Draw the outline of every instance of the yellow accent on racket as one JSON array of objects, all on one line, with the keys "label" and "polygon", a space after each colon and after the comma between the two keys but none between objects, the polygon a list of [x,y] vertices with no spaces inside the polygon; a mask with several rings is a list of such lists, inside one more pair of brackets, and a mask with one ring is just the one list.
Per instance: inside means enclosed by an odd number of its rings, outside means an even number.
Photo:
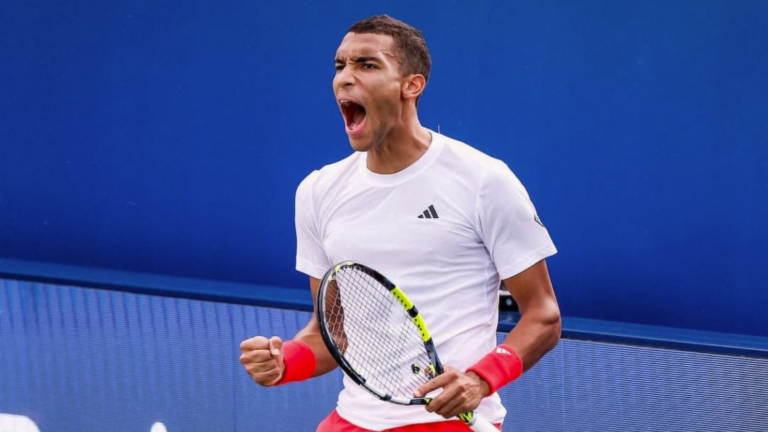
[{"label": "yellow accent on racket", "polygon": [[391,290],[392,295],[396,298],[405,309],[408,310],[412,309],[414,306],[413,304],[402,291],[399,287],[396,287]]},{"label": "yellow accent on racket", "polygon": [[426,342],[432,338],[421,316],[421,314],[417,314],[416,316],[411,319],[419,330],[423,341]]}]

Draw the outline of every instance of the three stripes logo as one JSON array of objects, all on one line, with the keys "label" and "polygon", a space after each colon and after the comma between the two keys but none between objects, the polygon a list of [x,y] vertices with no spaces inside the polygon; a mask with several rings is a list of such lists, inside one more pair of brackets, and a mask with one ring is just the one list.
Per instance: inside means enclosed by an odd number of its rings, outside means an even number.
[{"label": "three stripes logo", "polygon": [[421,214],[417,218],[435,219],[439,218],[437,213],[433,205],[430,205],[427,210],[426,210]]}]

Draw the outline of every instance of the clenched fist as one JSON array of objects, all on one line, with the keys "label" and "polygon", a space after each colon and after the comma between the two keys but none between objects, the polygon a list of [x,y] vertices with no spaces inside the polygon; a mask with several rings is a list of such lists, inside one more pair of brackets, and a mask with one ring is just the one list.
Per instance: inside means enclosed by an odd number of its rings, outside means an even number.
[{"label": "clenched fist", "polygon": [[254,381],[263,386],[271,386],[276,384],[283,376],[285,368],[282,350],[283,341],[278,337],[274,336],[269,339],[262,336],[256,336],[242,342],[240,346],[242,353],[240,357],[240,361]]}]

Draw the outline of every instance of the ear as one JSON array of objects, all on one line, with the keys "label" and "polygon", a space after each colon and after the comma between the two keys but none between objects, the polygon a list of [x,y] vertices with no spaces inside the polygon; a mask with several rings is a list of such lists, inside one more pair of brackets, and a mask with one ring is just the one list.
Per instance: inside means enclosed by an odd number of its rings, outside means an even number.
[{"label": "ear", "polygon": [[422,94],[424,90],[426,85],[426,81],[423,75],[419,74],[407,75],[403,80],[401,91],[402,95],[404,99],[411,99],[415,100]]}]

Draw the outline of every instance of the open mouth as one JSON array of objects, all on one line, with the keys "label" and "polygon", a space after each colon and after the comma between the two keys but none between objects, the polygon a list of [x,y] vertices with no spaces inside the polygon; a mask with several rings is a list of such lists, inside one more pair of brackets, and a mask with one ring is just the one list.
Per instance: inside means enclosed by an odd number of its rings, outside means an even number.
[{"label": "open mouth", "polygon": [[366,109],[360,104],[351,100],[345,99],[340,99],[340,105],[345,122],[348,134],[355,135],[360,132],[361,132],[366,118]]}]

